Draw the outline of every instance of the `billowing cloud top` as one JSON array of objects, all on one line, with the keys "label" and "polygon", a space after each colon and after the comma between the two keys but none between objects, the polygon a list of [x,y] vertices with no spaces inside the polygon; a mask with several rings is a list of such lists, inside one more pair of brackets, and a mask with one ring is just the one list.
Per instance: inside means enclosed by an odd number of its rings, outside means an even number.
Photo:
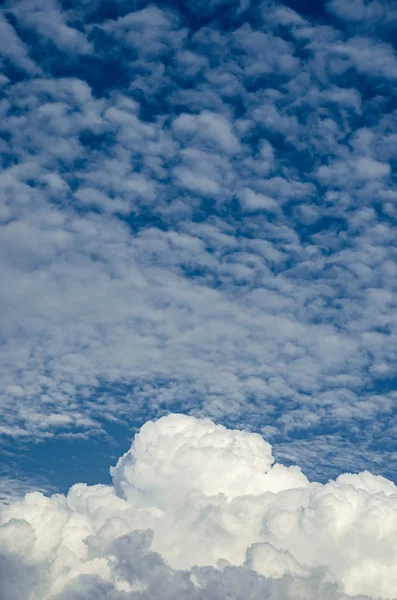
[{"label": "billowing cloud top", "polygon": [[50,497],[34,492],[2,509],[0,532],[0,593],[3,600],[147,600],[155,598],[161,600],[219,600],[230,597],[235,599],[340,600],[353,596],[391,599],[397,596],[397,488],[392,482],[368,472],[343,475],[324,485],[309,481],[298,468],[274,464],[270,446],[258,434],[228,429],[208,421],[177,414],[172,414],[142,427],[129,450],[112,470],[114,486],[75,484],[66,496],[56,494]]}]

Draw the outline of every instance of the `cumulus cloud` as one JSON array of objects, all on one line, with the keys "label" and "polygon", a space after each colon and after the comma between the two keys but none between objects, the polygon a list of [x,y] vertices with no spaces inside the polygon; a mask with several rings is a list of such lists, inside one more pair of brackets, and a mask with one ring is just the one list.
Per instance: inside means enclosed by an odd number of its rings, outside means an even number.
[{"label": "cumulus cloud", "polygon": [[352,597],[395,598],[396,578],[397,488],[392,482],[368,472],[345,474],[325,484],[310,482],[297,466],[287,467],[273,462],[271,447],[260,435],[240,430],[231,430],[210,421],[178,414],[171,414],[154,422],[148,421],[137,434],[131,447],[112,470],[113,485],[74,484],[66,496],[55,494],[49,497],[35,491],[3,508],[0,519],[0,558],[2,599],[7,600],[70,600],[97,598],[221,599],[231,593],[233,598],[325,598],[332,600]]}]

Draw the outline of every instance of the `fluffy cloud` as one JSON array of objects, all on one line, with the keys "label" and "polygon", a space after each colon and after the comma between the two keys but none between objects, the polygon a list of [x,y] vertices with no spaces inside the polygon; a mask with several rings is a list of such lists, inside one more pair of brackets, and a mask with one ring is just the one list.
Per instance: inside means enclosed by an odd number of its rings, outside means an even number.
[{"label": "fluffy cloud", "polygon": [[325,484],[310,482],[298,468],[274,463],[270,446],[260,435],[238,430],[229,430],[210,421],[171,413],[155,422],[148,421],[136,436],[132,446],[112,470],[114,486],[75,484],[65,496],[58,494],[47,497],[38,492],[28,493],[23,500],[13,502],[2,509],[0,531],[2,599],[23,600],[98,598],[221,599],[230,590],[233,598],[325,598],[332,600],[361,595],[389,599],[395,598],[396,578],[397,488],[392,482],[368,472],[345,474]]}]

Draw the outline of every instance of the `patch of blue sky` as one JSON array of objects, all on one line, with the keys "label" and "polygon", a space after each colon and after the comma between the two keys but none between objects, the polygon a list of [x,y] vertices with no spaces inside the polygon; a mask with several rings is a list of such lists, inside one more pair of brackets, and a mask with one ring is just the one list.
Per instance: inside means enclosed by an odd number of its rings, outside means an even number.
[{"label": "patch of blue sky", "polygon": [[69,431],[51,438],[47,438],[27,445],[25,441],[19,440],[7,440],[8,455],[6,463],[7,473],[14,476],[17,472],[19,478],[24,481],[27,489],[28,482],[43,482],[53,490],[62,493],[67,493],[68,489],[77,482],[83,480],[89,485],[94,485],[98,483],[109,484],[111,480],[108,468],[116,463],[118,458],[129,448],[134,430],[133,426],[106,422],[107,436],[96,435],[91,437],[83,434],[78,430]]}]

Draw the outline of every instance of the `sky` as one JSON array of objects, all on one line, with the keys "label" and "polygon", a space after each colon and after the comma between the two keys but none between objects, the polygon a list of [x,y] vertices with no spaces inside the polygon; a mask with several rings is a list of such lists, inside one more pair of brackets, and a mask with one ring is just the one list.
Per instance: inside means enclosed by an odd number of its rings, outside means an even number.
[{"label": "sky", "polygon": [[[375,568],[370,550],[359,557],[353,543],[344,568],[337,560],[342,537],[328,555],[323,545],[334,543],[312,532],[340,527],[321,504],[323,495],[350,506],[351,487],[355,489],[354,514],[348,518],[350,536],[375,536],[363,524],[368,515],[395,514],[397,471],[397,255],[396,149],[397,145],[397,7],[387,0],[263,0],[198,0],[154,2],[139,0],[4,0],[0,9],[0,382],[0,502],[8,507],[2,522],[7,564],[6,600],[44,599],[137,598],[169,593],[151,579],[151,563],[170,581],[169,597],[219,600],[215,588],[241,585],[241,597],[267,597],[344,599],[344,594],[392,598],[394,563],[390,562],[394,516],[379,548]],[[230,502],[241,497],[263,523],[271,518],[255,505],[260,494],[282,494],[274,504],[283,512],[287,491],[295,514],[312,508],[315,524],[300,524],[285,544],[253,525],[246,537],[229,511]],[[192,542],[192,530],[176,524],[174,488],[182,498],[198,489],[203,498],[186,507],[187,522],[202,512],[212,513],[196,553],[182,563],[162,539],[185,548]],[[211,448],[203,432],[185,465],[176,452],[180,427],[193,431],[212,426],[224,440],[243,440],[211,470]],[[129,467],[146,472],[137,490],[134,477],[108,470],[133,451],[149,423],[160,452]],[[49,568],[50,551],[36,526],[44,512],[57,516],[60,563]],[[85,486],[95,500],[110,493],[108,512],[98,520],[74,501],[74,484]],[[259,477],[264,467],[248,457],[260,438],[276,461],[276,491]],[[140,587],[122,574],[126,535],[143,561]],[[128,528],[111,530],[112,551],[98,537],[101,526],[134,507]],[[69,545],[66,514],[93,537],[89,565],[83,540]],[[9,548],[7,540],[29,537],[29,526],[36,537],[32,547]],[[67,563],[80,587],[62,583],[59,574]],[[131,527],[147,511],[145,540]],[[313,535],[316,539],[301,561],[295,550]],[[217,527],[229,531],[212,550],[208,545]],[[107,584],[98,583],[98,560],[107,563]],[[200,466],[202,474],[191,489],[181,484]],[[237,465],[236,478],[223,486],[221,474]],[[234,556],[224,556],[231,539],[242,543]],[[226,508],[210,499],[215,494],[225,495]],[[231,570],[217,570],[218,560],[227,560]],[[161,430],[174,420],[178,424],[163,436]],[[205,478],[220,484],[208,488]],[[66,562],[74,552],[77,563]]]}]

